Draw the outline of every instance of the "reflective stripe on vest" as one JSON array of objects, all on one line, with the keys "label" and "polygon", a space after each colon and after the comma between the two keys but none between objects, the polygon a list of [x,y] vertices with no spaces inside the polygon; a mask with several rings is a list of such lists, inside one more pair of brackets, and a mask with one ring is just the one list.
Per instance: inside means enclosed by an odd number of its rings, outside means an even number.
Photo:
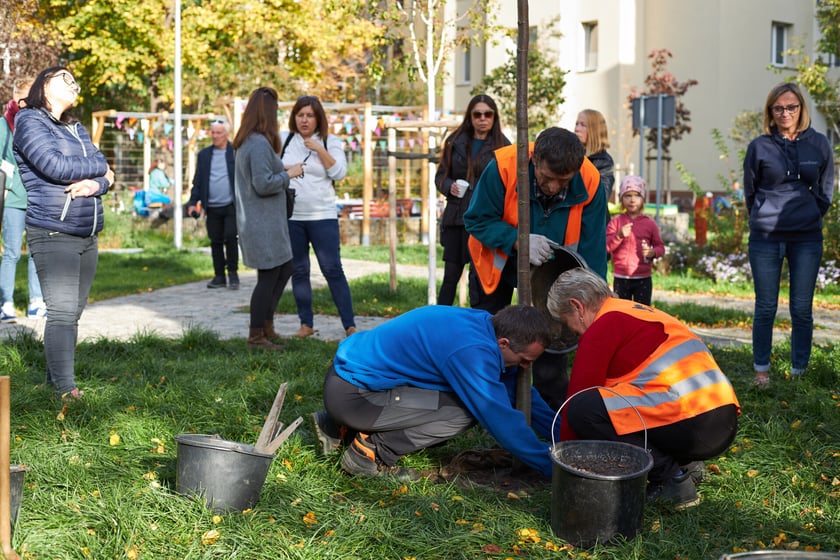
[{"label": "reflective stripe on vest", "polygon": [[[501,279],[502,273],[509,256],[501,250],[487,247],[470,234],[468,245],[474,267],[485,293],[490,294],[495,292]],[[517,145],[511,145],[499,149],[494,152],[501,180],[505,188],[505,197],[502,221],[514,227],[518,227],[517,153]],[[599,188],[600,177],[594,165],[585,157],[580,172],[587,191],[587,199],[582,203],[569,207],[568,217],[564,239],[564,247],[577,251],[581,233],[583,208],[591,202]],[[534,144],[532,141],[529,145],[529,163],[534,149]]]},{"label": "reflective stripe on vest", "polygon": [[[611,311],[618,311],[648,322],[656,322],[663,325],[667,339],[651,356],[636,368],[620,378],[612,380],[611,391],[600,390],[612,423],[617,433],[622,435],[675,423],[729,404],[739,405],[731,384],[722,372],[704,343],[675,318],[647,306],[616,298],[609,298],[595,317]],[[637,410],[644,420],[644,427],[640,422]]]}]

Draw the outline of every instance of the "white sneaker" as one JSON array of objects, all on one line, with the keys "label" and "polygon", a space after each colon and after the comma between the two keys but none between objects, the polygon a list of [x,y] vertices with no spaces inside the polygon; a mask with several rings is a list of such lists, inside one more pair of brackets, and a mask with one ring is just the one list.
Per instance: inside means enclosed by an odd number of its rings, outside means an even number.
[{"label": "white sneaker", "polygon": [[2,303],[2,307],[0,307],[0,323],[16,323],[16,316],[13,302],[9,302]]},{"label": "white sneaker", "polygon": [[39,298],[31,300],[28,308],[27,315],[31,318],[41,318],[46,317],[47,313],[47,309],[44,300]]}]

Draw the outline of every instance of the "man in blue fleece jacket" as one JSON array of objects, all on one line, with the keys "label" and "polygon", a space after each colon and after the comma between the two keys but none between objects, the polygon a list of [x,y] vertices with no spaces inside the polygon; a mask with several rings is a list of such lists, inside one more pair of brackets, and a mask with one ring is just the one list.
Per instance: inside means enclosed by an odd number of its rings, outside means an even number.
[{"label": "man in blue fleece jacket", "polygon": [[[342,342],[326,375],[324,390],[324,400],[327,411],[314,414],[316,432],[326,451],[337,448],[339,440],[329,437],[330,426],[341,425],[358,432],[341,457],[342,469],[354,475],[406,474],[394,466],[403,455],[443,442],[479,423],[507,450],[523,463],[548,477],[552,470],[548,444],[540,439],[528,424],[523,413],[516,409],[516,373],[519,366],[527,366],[543,353],[551,338],[550,320],[534,307],[518,305],[506,307],[493,316],[486,311],[446,306],[429,306],[413,310],[368,331],[360,332]],[[554,413],[532,388],[532,425],[543,438],[549,439]]]}]

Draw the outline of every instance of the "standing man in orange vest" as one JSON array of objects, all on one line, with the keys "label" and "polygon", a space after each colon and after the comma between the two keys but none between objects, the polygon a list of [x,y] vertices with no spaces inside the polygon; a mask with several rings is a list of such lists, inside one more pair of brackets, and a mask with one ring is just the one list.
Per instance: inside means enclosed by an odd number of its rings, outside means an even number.
[{"label": "standing man in orange vest", "polygon": [[[573,132],[561,128],[554,127],[543,130],[529,148],[529,177],[530,219],[529,260],[532,267],[542,265],[555,255],[550,243],[561,245],[578,253],[593,271],[605,278],[607,270],[606,243],[606,199],[603,190],[599,191],[600,175],[596,168],[585,156],[585,148]],[[469,207],[464,216],[465,229],[470,233],[469,246],[474,274],[470,274],[470,303],[472,307],[495,313],[510,303],[517,280],[518,218],[517,145],[497,149],[479,180]],[[566,356],[548,350],[534,363],[532,370],[533,384],[548,405],[556,410],[565,398],[568,377]]]},{"label": "standing man in orange vest", "polygon": [[569,399],[563,413],[560,432],[561,440],[578,439],[622,442],[650,449],[654,464],[648,475],[648,500],[669,502],[677,508],[689,507],[699,502],[696,486],[706,471],[702,461],[718,456],[728,448],[736,436],[740,406],[732,386],[703,341],[677,319],[663,312],[637,302],[617,298],[603,279],[589,271],[578,268],[561,273],[547,294],[547,307],[551,315],[580,337],[568,387]]},{"label": "standing man in orange vest", "polygon": [[[585,156],[585,148],[573,132],[561,128],[553,127],[544,130],[529,147],[530,246],[529,259],[532,266],[541,266],[554,255],[549,242],[561,245],[578,253],[595,272],[605,278],[607,270],[605,220],[607,214],[605,197],[598,190],[600,179],[598,171]],[[517,278],[518,224],[517,146],[512,145],[498,150],[478,181],[470,206],[464,216],[464,223],[470,235],[469,245],[476,276],[471,286],[471,306],[494,313],[510,303]]]}]

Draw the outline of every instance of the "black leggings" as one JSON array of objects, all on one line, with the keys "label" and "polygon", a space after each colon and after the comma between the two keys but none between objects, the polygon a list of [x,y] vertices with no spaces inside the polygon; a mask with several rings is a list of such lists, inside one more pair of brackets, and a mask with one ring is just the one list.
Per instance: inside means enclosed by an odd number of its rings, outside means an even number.
[{"label": "black leggings", "polygon": [[264,328],[265,322],[273,320],[274,314],[283,291],[292,274],[293,268],[292,259],[280,266],[269,269],[258,269],[257,274],[257,283],[252,293],[250,303],[250,328]]},{"label": "black leggings", "polygon": [[[737,431],[737,411],[735,405],[725,405],[694,417],[667,425],[647,430],[647,444],[655,461],[648,480],[659,482],[677,475],[679,467],[693,461],[710,459],[725,451],[734,439]],[[641,431],[619,436],[614,429],[602,397],[595,389],[577,395],[567,405],[564,417],[579,439],[617,441],[633,444],[640,447],[644,446],[645,432]]]}]

